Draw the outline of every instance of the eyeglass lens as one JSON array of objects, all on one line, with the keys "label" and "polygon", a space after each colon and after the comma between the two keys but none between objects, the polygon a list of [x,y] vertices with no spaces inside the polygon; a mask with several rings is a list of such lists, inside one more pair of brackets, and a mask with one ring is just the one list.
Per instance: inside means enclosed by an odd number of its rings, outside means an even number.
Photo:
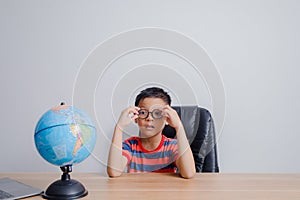
[{"label": "eyeglass lens", "polygon": [[151,112],[148,111],[144,109],[143,109],[139,111],[139,118],[144,119],[145,119],[149,116],[149,112],[154,119],[158,119],[162,117],[163,115],[162,111],[158,109],[155,109]]}]

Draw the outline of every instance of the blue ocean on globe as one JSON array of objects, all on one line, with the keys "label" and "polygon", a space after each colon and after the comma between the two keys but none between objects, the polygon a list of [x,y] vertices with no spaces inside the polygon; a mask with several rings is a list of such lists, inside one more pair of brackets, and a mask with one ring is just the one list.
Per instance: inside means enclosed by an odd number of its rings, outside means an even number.
[{"label": "blue ocean on globe", "polygon": [[63,105],[52,108],[44,114],[42,116],[36,125],[34,137],[36,147],[39,153],[45,160],[54,165],[60,166],[69,165],[73,165],[81,162],[89,156],[94,148],[96,141],[96,129],[94,124],[89,116],[85,113],[79,109],[73,106],[66,105]]}]

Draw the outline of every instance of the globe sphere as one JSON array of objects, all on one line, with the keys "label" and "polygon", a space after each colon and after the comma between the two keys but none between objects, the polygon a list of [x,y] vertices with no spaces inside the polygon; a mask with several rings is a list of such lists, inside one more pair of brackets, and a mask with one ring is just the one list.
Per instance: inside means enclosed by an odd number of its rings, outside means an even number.
[{"label": "globe sphere", "polygon": [[37,124],[35,129],[34,138],[36,147],[39,153],[45,160],[54,165],[60,166],[73,165],[81,162],[89,156],[94,148],[96,141],[96,129],[94,124],[89,116],[81,110],[73,106],[65,105],[61,105],[51,109],[42,115]]}]

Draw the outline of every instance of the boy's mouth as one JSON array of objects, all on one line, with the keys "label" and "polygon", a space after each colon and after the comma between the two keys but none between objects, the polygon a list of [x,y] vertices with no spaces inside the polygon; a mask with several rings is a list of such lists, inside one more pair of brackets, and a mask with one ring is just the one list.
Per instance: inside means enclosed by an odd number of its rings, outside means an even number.
[{"label": "boy's mouth", "polygon": [[155,127],[152,125],[147,125],[144,127],[148,130],[153,130]]}]

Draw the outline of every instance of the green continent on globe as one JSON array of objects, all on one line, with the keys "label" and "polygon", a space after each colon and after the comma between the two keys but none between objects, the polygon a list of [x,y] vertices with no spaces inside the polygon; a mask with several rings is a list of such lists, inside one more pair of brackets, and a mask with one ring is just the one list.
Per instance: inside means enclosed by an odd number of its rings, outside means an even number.
[{"label": "green continent on globe", "polygon": [[70,127],[70,129],[73,135],[76,139],[76,142],[73,149],[73,155],[76,155],[78,150],[84,145],[87,143],[85,142],[90,140],[93,133],[91,127],[87,126],[88,125],[71,124]]}]

